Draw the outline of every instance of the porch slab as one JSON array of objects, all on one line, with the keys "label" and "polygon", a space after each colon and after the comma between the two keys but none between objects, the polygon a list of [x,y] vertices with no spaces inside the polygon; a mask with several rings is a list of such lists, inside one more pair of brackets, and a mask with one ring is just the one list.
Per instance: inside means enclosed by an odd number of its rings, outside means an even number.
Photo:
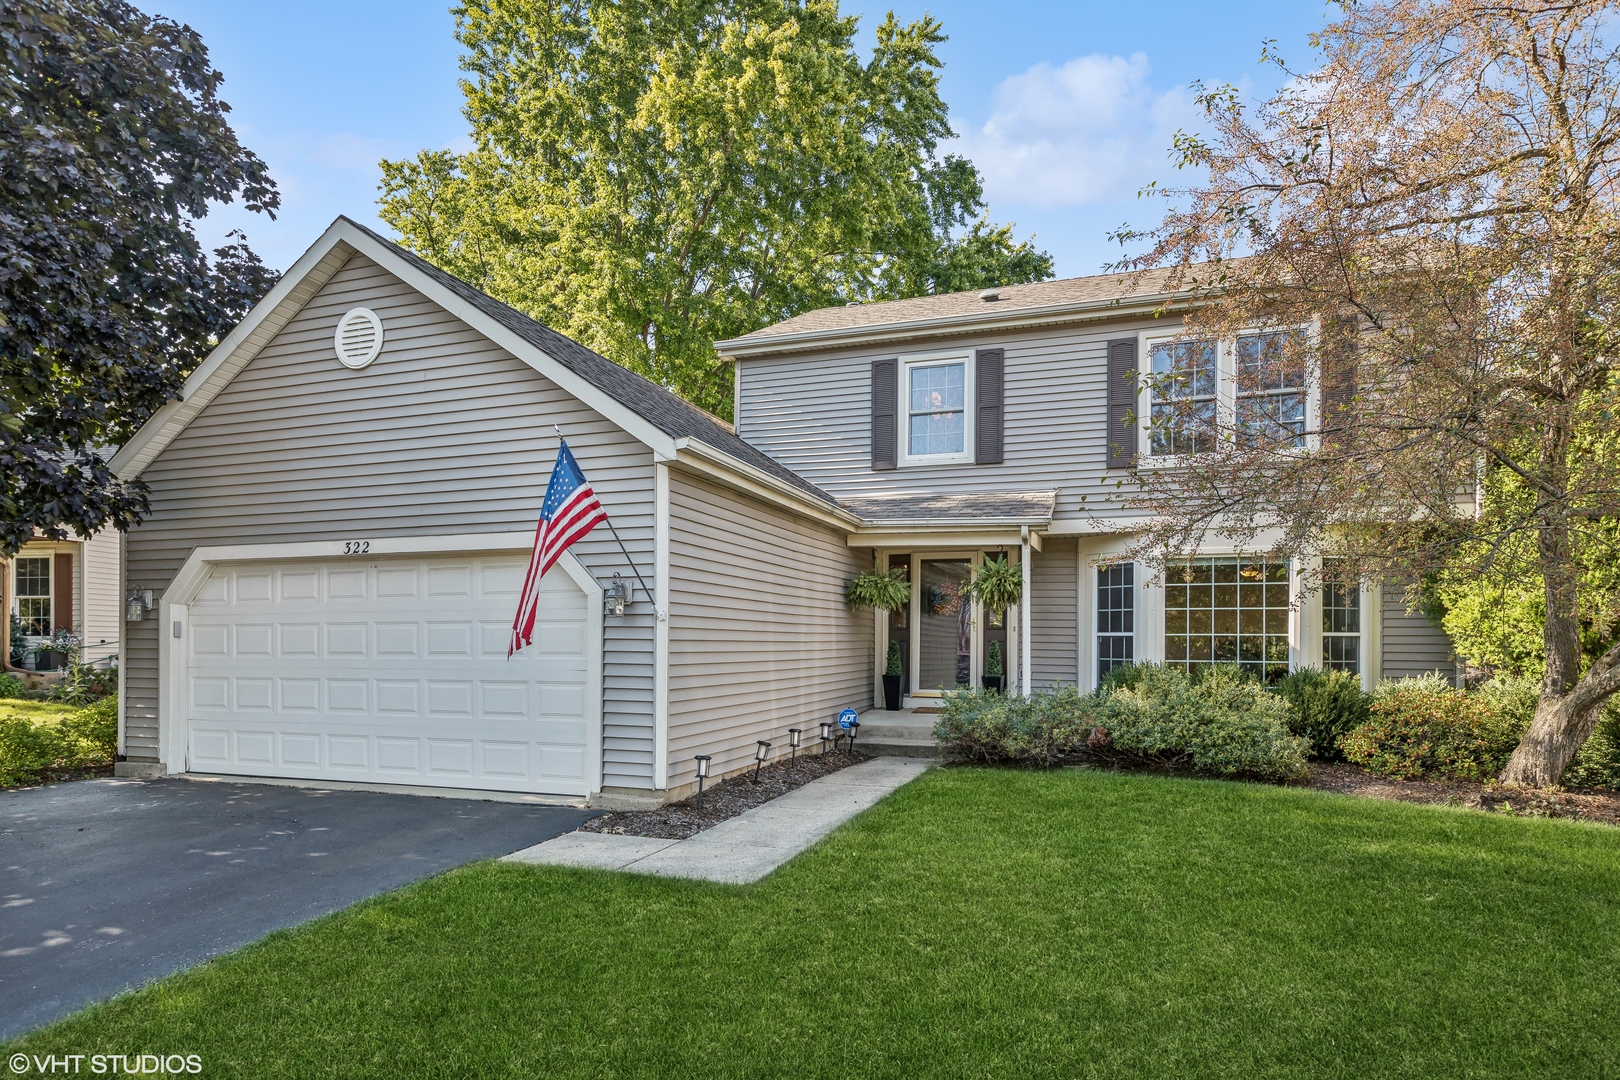
[{"label": "porch slab", "polygon": [[635,873],[742,885],[759,880],[895,790],[928,770],[931,761],[884,756],[838,771],[719,824],[687,840],[669,840],[585,832],[570,833],[505,857],[504,861],[620,870]]}]

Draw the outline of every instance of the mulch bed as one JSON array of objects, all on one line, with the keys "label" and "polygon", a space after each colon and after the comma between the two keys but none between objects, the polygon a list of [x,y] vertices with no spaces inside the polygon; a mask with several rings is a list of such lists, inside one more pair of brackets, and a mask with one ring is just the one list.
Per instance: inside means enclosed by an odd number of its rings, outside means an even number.
[{"label": "mulch bed", "polygon": [[752,772],[705,786],[701,813],[697,808],[697,796],[650,810],[612,812],[585,822],[579,830],[667,839],[687,839],[706,829],[822,777],[867,759],[856,751],[840,750],[827,753],[803,753],[794,761],[781,761],[762,767],[757,783]]},{"label": "mulch bed", "polygon": [[1620,792],[1583,789],[1556,791],[1505,788],[1499,785],[1429,779],[1399,780],[1376,776],[1355,765],[1313,763],[1307,786],[1350,795],[1424,804],[1445,805],[1531,817],[1555,817],[1620,825]]}]

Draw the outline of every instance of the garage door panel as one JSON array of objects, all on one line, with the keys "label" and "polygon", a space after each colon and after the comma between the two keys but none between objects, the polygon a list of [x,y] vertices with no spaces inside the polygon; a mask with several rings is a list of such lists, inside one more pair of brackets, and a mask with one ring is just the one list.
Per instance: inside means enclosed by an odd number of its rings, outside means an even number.
[{"label": "garage door panel", "polygon": [[188,673],[191,768],[209,771],[585,794],[596,778],[585,717],[589,630],[585,595],[565,572],[556,569],[543,580],[535,644],[510,661],[506,655],[512,609],[527,566],[522,556],[381,560],[367,564],[266,564],[216,568],[190,606]]}]

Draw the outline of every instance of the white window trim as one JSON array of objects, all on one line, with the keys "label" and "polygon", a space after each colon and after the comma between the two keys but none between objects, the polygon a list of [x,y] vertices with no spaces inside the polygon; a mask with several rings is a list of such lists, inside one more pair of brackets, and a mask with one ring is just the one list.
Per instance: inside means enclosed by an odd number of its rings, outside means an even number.
[{"label": "white window trim", "polygon": [[[1139,384],[1137,398],[1138,468],[1161,469],[1186,467],[1191,461],[1190,455],[1152,455],[1151,450],[1151,359],[1153,346],[1167,342],[1205,340],[1209,339],[1188,337],[1183,330],[1141,331],[1138,342]],[[1234,424],[1237,411],[1236,338],[1275,329],[1255,327],[1232,337],[1216,340],[1216,416],[1218,425],[1224,428]],[[1319,444],[1320,379],[1314,365],[1306,372],[1305,446],[1279,451],[1287,454],[1314,451]],[[1303,331],[1314,341],[1318,335],[1318,327],[1313,323],[1294,328]]]},{"label": "white window trim", "polygon": [[[899,357],[899,378],[897,440],[897,468],[932,465],[972,463],[974,459],[975,437],[975,376],[973,351],[952,351],[906,355]],[[910,438],[910,372],[913,367],[926,367],[948,362],[962,364],[964,375],[964,439],[962,452],[951,454],[914,455],[909,452]]]}]

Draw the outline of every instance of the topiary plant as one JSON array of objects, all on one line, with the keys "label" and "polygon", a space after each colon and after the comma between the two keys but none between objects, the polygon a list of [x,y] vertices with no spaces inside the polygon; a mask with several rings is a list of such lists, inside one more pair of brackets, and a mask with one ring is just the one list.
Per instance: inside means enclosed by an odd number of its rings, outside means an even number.
[{"label": "topiary plant", "polygon": [[894,676],[899,676],[903,674],[902,655],[899,641],[891,640],[888,647],[885,670],[885,675]]},{"label": "topiary plant", "polygon": [[903,608],[910,602],[911,586],[905,578],[905,569],[897,567],[886,571],[873,569],[862,572],[848,582],[846,588],[846,599],[850,606],[859,609],[877,609],[893,611]]},{"label": "topiary plant", "polygon": [[989,644],[985,664],[985,675],[989,677],[1001,677],[1004,673],[1003,659],[1001,649],[1000,642],[992,640]]},{"label": "topiary plant", "polygon": [[1022,593],[1022,569],[1004,556],[999,559],[987,559],[967,587],[967,593],[989,610],[1002,610],[1019,603]]}]

